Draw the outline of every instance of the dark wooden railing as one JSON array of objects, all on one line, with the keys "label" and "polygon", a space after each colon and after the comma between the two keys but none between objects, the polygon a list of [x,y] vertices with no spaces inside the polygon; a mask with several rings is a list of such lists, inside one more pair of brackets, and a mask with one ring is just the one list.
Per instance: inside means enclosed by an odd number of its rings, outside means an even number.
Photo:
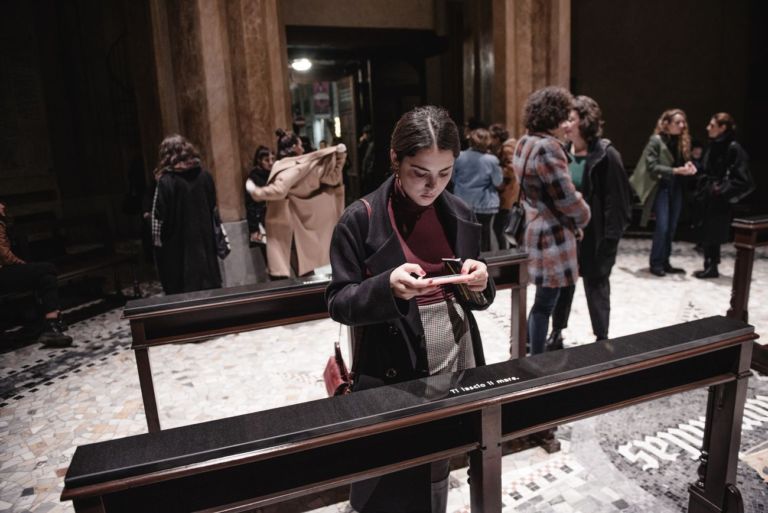
[{"label": "dark wooden railing", "polygon": [[[748,218],[736,218],[732,225],[734,229],[734,242],[737,252],[734,271],[730,305],[726,316],[748,322],[748,307],[752,278],[753,265],[756,248],[768,246],[768,215]],[[752,368],[764,374],[768,374],[768,348],[755,342],[753,350]]]},{"label": "dark wooden railing", "polygon": [[735,487],[741,422],[745,402],[754,329],[742,321],[717,316],[624,337],[476,368],[271,410],[77,447],[67,473],[62,500],[73,501],[77,513],[146,512],[242,512],[367,478],[467,453],[471,456],[471,511],[490,513],[501,512],[501,442],[547,428],[645,401],[702,387],[710,387],[701,464],[690,488],[689,513],[737,511],[739,493]]},{"label": "dark wooden railing", "polygon": [[[131,323],[132,347],[135,353],[141,390],[149,432],[155,432],[161,429],[151,370],[148,348],[166,344],[201,340],[224,335],[329,317],[323,294],[328,283],[327,276],[311,279],[288,279],[253,285],[149,298],[129,302],[124,309],[124,317]],[[512,289],[510,350],[513,357],[524,356],[527,330],[525,319],[526,314],[527,254],[513,250],[487,252],[482,255],[498,289]]]}]

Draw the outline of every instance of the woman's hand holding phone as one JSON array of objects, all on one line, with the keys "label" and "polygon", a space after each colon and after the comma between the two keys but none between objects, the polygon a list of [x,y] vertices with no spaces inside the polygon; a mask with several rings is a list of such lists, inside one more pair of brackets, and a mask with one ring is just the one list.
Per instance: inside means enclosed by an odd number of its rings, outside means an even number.
[{"label": "woman's hand holding phone", "polygon": [[424,279],[426,272],[418,264],[406,263],[394,269],[390,275],[390,286],[394,296],[405,300],[409,300],[417,296],[433,292],[439,285],[432,284],[432,279]]},{"label": "woman's hand holding phone", "polygon": [[464,261],[461,270],[461,274],[468,275],[472,278],[467,283],[467,287],[474,292],[481,292],[486,289],[488,281],[487,265],[477,260],[468,259]]}]

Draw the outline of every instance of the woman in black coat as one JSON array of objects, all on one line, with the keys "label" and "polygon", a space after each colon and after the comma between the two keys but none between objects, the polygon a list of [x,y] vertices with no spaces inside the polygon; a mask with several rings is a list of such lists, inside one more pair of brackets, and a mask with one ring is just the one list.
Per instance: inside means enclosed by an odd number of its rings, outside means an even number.
[{"label": "woman in black coat", "polygon": [[[335,321],[360,328],[353,365],[355,391],[483,365],[484,359],[479,333],[471,310],[487,308],[496,294],[484,263],[478,261],[481,228],[468,206],[445,189],[450,180],[454,162],[460,148],[458,130],[444,109],[429,106],[411,110],[400,119],[392,134],[390,156],[394,174],[372,193],[347,208],[335,228],[330,252],[332,276],[326,295],[330,315]],[[353,484],[349,500],[358,512],[410,512],[445,511],[447,496],[448,461],[418,467]],[[442,258],[461,258],[467,287],[478,294],[476,302],[464,300],[452,287],[433,284],[433,277],[444,273]]]},{"label": "woman in black coat", "polygon": [[[266,201],[256,201],[247,190],[248,185],[246,185],[245,201],[246,211],[246,215],[250,236],[250,243],[264,244],[263,231],[266,224],[265,218],[266,212]],[[274,163],[274,156],[270,150],[265,146],[261,145],[257,149],[254,155],[253,162],[253,166],[249,173],[247,180],[252,182],[257,187],[262,187],[266,186],[272,166]]]},{"label": "woman in black coat", "polygon": [[729,240],[732,209],[732,205],[753,191],[753,184],[749,170],[747,153],[735,139],[736,124],[734,119],[730,114],[722,112],[714,115],[707,126],[708,135],[710,142],[702,160],[703,174],[699,179],[695,197],[699,201],[702,218],[699,227],[699,243],[704,247],[704,269],[693,273],[696,278],[719,278],[718,265],[720,261],[720,246]]},{"label": "woman in black coat", "polygon": [[165,293],[170,294],[217,288],[222,287],[213,226],[213,217],[216,204],[216,191],[212,177],[202,166],[198,150],[181,135],[171,135],[160,144],[159,161],[155,173],[157,185],[153,211],[154,222],[153,231],[156,237],[159,227],[159,240],[155,239],[157,264],[159,276]]},{"label": "woman in black coat", "polygon": [[[579,273],[582,277],[593,331],[598,341],[608,338],[610,311],[610,286],[609,277],[616,258],[619,241],[631,219],[630,187],[621,156],[608,139],[602,138],[603,122],[601,110],[595,100],[586,96],[576,96],[566,129],[566,138],[569,142],[570,169],[574,183],[589,205],[592,215],[589,223],[584,229],[584,235],[578,246]],[[575,289],[573,285],[561,290],[553,315],[553,327],[547,345],[547,350],[563,349],[562,331],[567,325]]]}]

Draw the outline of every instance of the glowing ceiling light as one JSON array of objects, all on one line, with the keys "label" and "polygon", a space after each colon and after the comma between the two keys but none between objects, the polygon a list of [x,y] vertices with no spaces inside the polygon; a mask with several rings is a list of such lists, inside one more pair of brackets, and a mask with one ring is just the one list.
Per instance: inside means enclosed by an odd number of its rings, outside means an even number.
[{"label": "glowing ceiling light", "polygon": [[291,63],[291,68],[296,71],[303,72],[307,71],[313,66],[310,60],[306,58],[301,58],[299,59],[294,59]]}]

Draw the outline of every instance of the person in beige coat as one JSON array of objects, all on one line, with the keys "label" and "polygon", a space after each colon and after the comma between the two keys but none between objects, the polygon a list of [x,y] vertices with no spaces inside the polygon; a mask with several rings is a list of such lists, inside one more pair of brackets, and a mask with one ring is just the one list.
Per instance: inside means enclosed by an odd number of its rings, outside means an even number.
[{"label": "person in beige coat", "polygon": [[309,274],[316,268],[330,264],[329,251],[332,232],[344,208],[344,191],[342,169],[347,155],[345,146],[341,144],[310,153],[282,158],[274,164],[265,187],[259,187],[249,180],[246,184],[247,191],[255,201],[269,201],[266,217],[268,272],[274,278],[289,277],[291,273],[291,245],[295,243],[297,258],[296,276]]}]

